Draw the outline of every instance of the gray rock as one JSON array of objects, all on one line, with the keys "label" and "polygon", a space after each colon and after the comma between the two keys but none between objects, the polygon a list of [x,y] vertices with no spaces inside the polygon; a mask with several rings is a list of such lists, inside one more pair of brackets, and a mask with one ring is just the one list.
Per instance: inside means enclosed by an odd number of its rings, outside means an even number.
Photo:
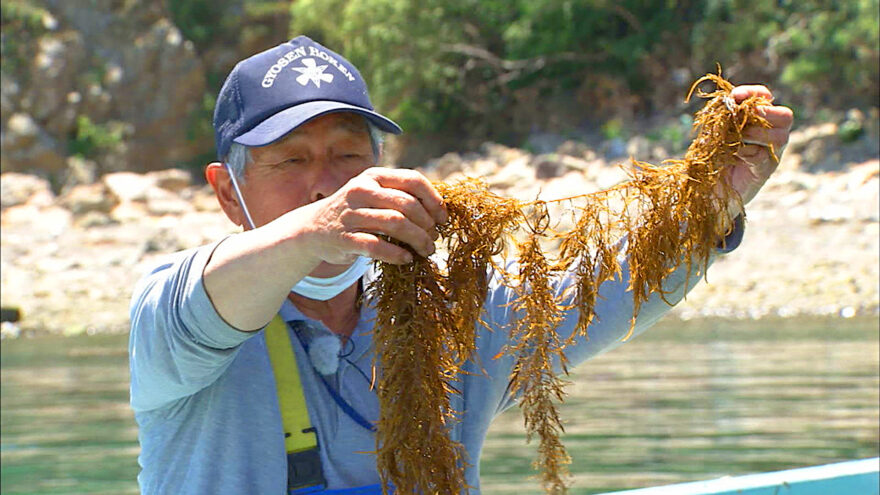
[{"label": "gray rock", "polygon": [[622,138],[615,138],[603,143],[602,148],[605,158],[611,160],[625,157],[627,152],[627,144]]},{"label": "gray rock", "polygon": [[17,111],[21,91],[18,83],[15,79],[11,77],[7,71],[3,71],[0,75],[0,115],[11,115]]},{"label": "gray rock", "polygon": [[590,163],[583,159],[574,156],[555,154],[549,154],[539,155],[534,158],[531,165],[535,168],[535,179],[548,179],[561,176],[571,171],[587,172],[590,168]]},{"label": "gray rock", "polygon": [[78,86],[78,80],[82,75],[82,71],[88,63],[86,47],[79,32],[69,31],[47,34],[38,40],[37,49],[31,69],[26,89],[31,98],[29,112],[37,121],[42,122],[47,129],[56,136],[70,129],[74,124],[76,113],[63,111],[69,105],[67,96],[70,91]]},{"label": "gray rock", "polygon": [[58,172],[65,169],[66,164],[66,149],[60,142],[48,134],[30,115],[23,113],[17,113],[10,116],[0,131],[0,164],[1,171],[41,171]]},{"label": "gray rock", "polygon": [[63,188],[68,189],[77,185],[86,184],[91,184],[96,182],[98,166],[96,162],[77,156],[72,156],[67,159],[67,166],[66,175]]},{"label": "gray rock", "polygon": [[465,164],[460,154],[453,152],[449,152],[436,159],[429,161],[426,167],[432,176],[441,179],[449,176],[455,173],[463,171]]},{"label": "gray rock", "polygon": [[147,174],[148,177],[153,179],[156,186],[174,193],[178,193],[191,186],[192,178],[190,173],[181,169],[168,169],[157,171]]},{"label": "gray rock", "polygon": [[52,196],[49,183],[44,179],[31,175],[10,172],[0,175],[0,203],[3,209],[10,207],[27,203],[32,198],[38,195],[45,195]]},{"label": "gray rock", "polygon": [[44,24],[49,30],[26,47],[33,59],[12,71],[4,67],[0,100],[4,117],[15,114],[26,114],[33,125],[18,118],[9,126],[9,119],[2,120],[2,171],[40,171],[53,177],[53,184],[64,185],[68,142],[81,131],[80,117],[87,117],[99,134],[118,135],[121,142],[103,140],[99,146],[86,141],[84,153],[98,164],[97,173],[122,170],[157,170],[188,161],[211,146],[209,135],[200,142],[191,142],[188,138],[192,112],[201,103],[205,85],[205,73],[192,45],[167,18],[165,2],[158,0],[123,2],[112,0],[94,0],[84,9],[79,1],[39,0],[37,4],[48,11]]},{"label": "gray rock", "polygon": [[108,44],[108,40],[131,38],[137,31],[138,26],[151,25],[166,15],[163,2],[158,0],[144,0],[136,2],[121,2],[114,0],[90,0],[88,8],[84,8],[80,2],[72,2],[68,0],[43,0],[51,14],[57,17],[62,24],[83,34],[87,44],[103,47]]},{"label": "gray rock", "polygon": [[111,216],[106,213],[99,211],[89,211],[76,218],[75,225],[80,228],[87,229],[95,227],[103,227],[115,224],[117,221]]},{"label": "gray rock", "polygon": [[119,202],[118,198],[102,183],[78,185],[71,188],[61,199],[62,204],[76,216],[83,215],[89,212],[96,212],[105,214],[109,214],[112,210]]},{"label": "gray rock", "polygon": [[649,160],[653,144],[646,138],[642,136],[635,136],[628,141],[626,145],[626,154],[629,156],[641,161]]},{"label": "gray rock", "polygon": [[[121,118],[134,126],[134,137],[129,143],[129,169],[142,171],[166,168],[171,163],[187,160],[203,150],[204,143],[189,143],[185,138],[190,114],[200,102],[205,85],[204,70],[191,43],[183,40],[179,31],[166,19],[160,19],[150,27],[146,33],[140,33],[133,41],[121,47],[119,66],[126,68],[118,84],[118,90],[112,92],[116,111]],[[143,102],[135,106],[130,102]],[[147,162],[142,157],[150,157]]]},{"label": "gray rock", "polygon": [[12,145],[27,146],[35,142],[41,130],[29,114],[18,113],[11,116],[7,122],[7,131],[10,136],[9,141],[6,145]]},{"label": "gray rock", "polygon": [[184,245],[179,238],[171,229],[161,229],[152,236],[144,243],[143,250],[144,253],[171,253],[183,249]]},{"label": "gray rock", "polygon": [[494,173],[485,178],[488,182],[491,188],[504,189],[514,189],[509,194],[516,197],[521,195],[518,191],[519,188],[529,187],[534,185],[534,171],[530,164],[531,157],[528,155],[523,155],[518,158],[512,160],[501,167]]},{"label": "gray rock", "polygon": [[521,150],[496,143],[486,142],[480,146],[480,150],[486,158],[499,164],[499,166],[505,166],[512,161],[520,159],[524,154]]},{"label": "gray rock", "polygon": [[835,136],[837,132],[837,125],[833,123],[829,122],[822,124],[809,126],[791,132],[789,142],[786,148],[786,153],[803,153],[811,141],[828,138]]},{"label": "gray rock", "polygon": [[583,158],[588,160],[595,159],[595,153],[586,143],[569,140],[562,143],[556,150],[557,154]]},{"label": "gray rock", "polygon": [[564,172],[565,167],[555,154],[538,155],[533,161],[532,164],[535,170],[535,179],[548,179],[560,176]]},{"label": "gray rock", "polygon": [[151,188],[155,186],[155,177],[131,172],[116,172],[104,175],[102,179],[103,184],[122,202],[145,202],[147,199],[147,193]]},{"label": "gray rock", "polygon": [[194,210],[193,205],[187,201],[183,200],[180,196],[169,191],[158,187],[153,187],[147,191],[147,211],[152,215],[160,216],[169,215],[180,215]]}]

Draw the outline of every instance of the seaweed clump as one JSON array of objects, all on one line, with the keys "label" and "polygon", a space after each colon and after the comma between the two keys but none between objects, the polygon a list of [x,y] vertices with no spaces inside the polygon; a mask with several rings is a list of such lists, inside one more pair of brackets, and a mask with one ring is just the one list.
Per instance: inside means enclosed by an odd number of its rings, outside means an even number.
[{"label": "seaweed clump", "polygon": [[[771,102],[755,95],[737,104],[730,94],[734,87],[719,72],[698,79],[688,93],[708,100],[694,118],[694,139],[682,160],[667,160],[660,166],[632,160],[628,181],[599,192],[554,201],[570,201],[579,215],[573,229],[563,232],[553,231],[544,201],[525,202],[494,195],[480,180],[468,179],[453,184],[437,183],[451,220],[439,228],[447,253],[445,267],[414,254],[415,262],[404,266],[379,263],[379,275],[370,286],[377,310],[374,339],[378,374],[377,389],[381,411],[377,429],[377,465],[386,490],[393,485],[397,493],[447,494],[468,492],[463,472],[468,462],[462,445],[448,436],[460,413],[452,409],[450,399],[465,363],[475,355],[475,334],[487,294],[489,268],[516,294],[513,308],[519,316],[511,326],[506,352],[516,359],[510,378],[510,392],[518,398],[528,439],[539,437],[538,456],[534,463],[546,493],[566,493],[569,457],[559,437],[564,428],[556,405],[564,400],[564,382],[557,371],[567,374],[565,348],[577,338],[587,338],[601,284],[623,274],[618,254],[622,250],[629,264],[629,286],[634,302],[629,339],[642,303],[655,293],[665,297],[663,282],[671,272],[685,266],[687,277],[705,272],[712,252],[733,226],[732,214],[742,211],[742,200],[729,181],[728,169],[736,160],[746,126],[771,127],[756,109]],[[560,336],[556,330],[566,310],[578,309],[578,321],[571,336]],[[571,292],[557,294],[551,280],[564,270],[575,274]],[[493,260],[515,247],[518,262],[510,270]],[[556,257],[544,253],[541,242],[561,241]],[[716,90],[706,93],[698,88],[705,80],[715,83]]]},{"label": "seaweed clump", "polygon": [[489,193],[479,181],[467,181],[451,186],[437,184],[446,201],[450,220],[440,229],[449,249],[446,270],[441,270],[434,261],[412,252],[415,261],[406,265],[381,264],[380,274],[369,289],[375,294],[377,308],[394,308],[390,311],[378,310],[373,339],[380,372],[376,386],[380,407],[380,415],[377,427],[377,462],[385,493],[392,484],[397,493],[447,494],[467,492],[463,471],[467,462],[463,446],[449,437],[449,431],[458,415],[450,406],[450,394],[458,393],[454,386],[463,365],[474,353],[476,331],[489,283],[486,274],[494,256],[499,255],[520,214],[518,202]]}]

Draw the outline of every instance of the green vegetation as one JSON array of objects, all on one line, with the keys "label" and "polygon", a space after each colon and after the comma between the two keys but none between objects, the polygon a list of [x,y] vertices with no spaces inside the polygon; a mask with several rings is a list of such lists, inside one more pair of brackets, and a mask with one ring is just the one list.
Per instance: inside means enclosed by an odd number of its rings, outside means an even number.
[{"label": "green vegetation", "polygon": [[773,3],[760,0],[661,1],[647,2],[636,0],[511,0],[444,0],[427,5],[411,0],[299,0],[291,4],[291,33],[311,36],[351,58],[370,83],[374,103],[413,133],[480,133],[482,138],[514,138],[536,125],[545,128],[612,119],[621,108],[634,115],[675,110],[688,83],[722,63],[726,75],[739,82],[764,82],[789,105],[797,108],[800,117],[811,117],[822,107],[874,106],[878,97],[878,0],[781,0]]},{"label": "green vegetation", "polygon": [[109,151],[121,144],[125,136],[125,125],[119,122],[111,122],[100,124],[94,124],[87,115],[78,115],[76,122],[77,126],[75,135],[68,142],[68,149],[71,155],[87,158],[91,158],[101,152]]},{"label": "green vegetation", "polygon": [[19,0],[8,0],[3,2],[0,8],[0,12],[2,12],[2,23],[18,24],[18,27],[26,27],[30,29],[42,29],[44,26],[44,19],[47,14],[46,10],[31,4],[30,2]]},{"label": "green vegetation", "polygon": [[[208,57],[211,52],[222,51],[233,52],[243,57],[248,55],[255,50],[267,48],[284,38],[282,31],[286,29],[289,3],[284,1],[260,0],[167,0],[165,4],[171,19],[180,30],[185,38],[193,42],[199,52]],[[209,80],[218,91],[226,73],[232,67],[224,67],[222,73],[209,73]],[[271,39],[271,44],[266,44],[267,38]]]},{"label": "green vegetation", "polygon": [[658,127],[647,133],[645,137],[651,141],[661,142],[670,146],[669,151],[677,154],[683,152],[687,147],[692,136],[691,131],[693,123],[693,117],[689,114],[681,114],[678,118],[670,121],[666,124]]},{"label": "green vegetation", "polygon": [[[189,116],[189,130],[183,138],[195,143],[211,143],[213,101],[234,62],[297,34],[307,34],[355,62],[370,85],[373,105],[399,122],[407,130],[407,148],[424,148],[425,158],[452,149],[474,149],[486,139],[519,147],[534,133],[550,133],[576,139],[586,133],[607,138],[645,135],[652,141],[683,149],[689,129],[678,117],[692,112],[681,100],[691,82],[721,64],[726,77],[737,83],[765,83],[787,105],[795,109],[799,123],[835,118],[838,122],[849,108],[876,108],[880,95],[880,0],[655,0],[440,0],[429,2],[410,0],[165,0],[165,12],[197,50],[208,82],[202,102]],[[31,65],[41,37],[63,32],[68,26],[64,17],[54,18],[43,0],[3,0],[2,5],[2,69],[22,86],[32,78]],[[105,118],[91,115],[81,122],[70,146],[77,153],[91,153],[106,145],[90,125]],[[844,140],[860,140],[863,123],[851,121],[841,135]],[[102,66],[97,63],[80,77],[84,84],[103,79]],[[665,123],[647,131],[640,125],[646,118]],[[192,163],[198,170],[213,154],[208,151]]]},{"label": "green vegetation", "polygon": [[218,39],[234,35],[239,21],[232,11],[237,2],[226,0],[190,0],[186,1],[170,1],[166,3],[170,16],[186,38],[190,40],[197,46],[205,46]]},{"label": "green vegetation", "polygon": [[8,70],[18,70],[27,65],[28,57],[28,49],[34,40],[46,31],[46,24],[49,14],[45,9],[34,5],[30,2],[25,0],[4,0],[0,6],[0,24],[2,28],[0,36],[0,66],[4,72]]},{"label": "green vegetation", "polygon": [[[216,97],[226,76],[236,61],[277,44],[286,38],[290,3],[286,1],[258,0],[166,0],[165,4],[171,19],[186,39],[192,41],[204,65],[207,87],[199,105],[195,107],[188,117],[186,139],[191,142],[212,143],[214,134],[212,125],[213,113]],[[214,147],[206,147],[202,153],[183,165],[196,177],[200,177],[205,164],[215,159]]]},{"label": "green vegetation", "polygon": [[760,75],[772,79],[791,92],[797,102],[813,110],[822,104],[836,106],[877,103],[878,69],[878,29],[878,0],[783,0],[776,2],[764,2],[757,0],[714,0],[707,3],[703,22],[695,26],[694,38],[699,58],[704,60],[716,53],[727,53],[754,58],[745,62]]}]

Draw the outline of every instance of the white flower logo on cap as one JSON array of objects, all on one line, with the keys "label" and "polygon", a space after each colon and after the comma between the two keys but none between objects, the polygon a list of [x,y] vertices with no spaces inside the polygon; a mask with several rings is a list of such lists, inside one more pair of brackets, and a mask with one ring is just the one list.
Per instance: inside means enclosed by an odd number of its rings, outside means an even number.
[{"label": "white flower logo on cap", "polygon": [[294,67],[291,69],[302,74],[295,79],[300,84],[304,86],[308,85],[309,81],[313,82],[319,88],[322,81],[329,83],[333,81],[334,76],[331,74],[325,74],[324,71],[328,66],[327,64],[318,66],[313,58],[305,58],[301,60],[304,67]]}]

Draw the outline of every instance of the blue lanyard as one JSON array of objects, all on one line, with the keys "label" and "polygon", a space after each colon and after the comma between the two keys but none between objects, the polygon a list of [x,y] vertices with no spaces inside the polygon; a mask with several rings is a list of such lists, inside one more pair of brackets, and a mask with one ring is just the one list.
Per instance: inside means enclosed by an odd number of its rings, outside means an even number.
[{"label": "blue lanyard", "polygon": [[318,375],[325,388],[342,411],[360,426],[372,432],[376,432],[376,425],[367,420],[359,413],[333,389],[322,375],[319,372]]},{"label": "blue lanyard", "polygon": [[[313,369],[323,385],[334,401],[343,412],[356,423],[360,426],[371,432],[376,432],[376,425],[367,420],[350,405],[346,400],[341,397],[337,391],[333,389],[321,373]],[[308,356],[308,346],[296,330],[295,328],[292,328],[293,332],[303,347]]]}]

